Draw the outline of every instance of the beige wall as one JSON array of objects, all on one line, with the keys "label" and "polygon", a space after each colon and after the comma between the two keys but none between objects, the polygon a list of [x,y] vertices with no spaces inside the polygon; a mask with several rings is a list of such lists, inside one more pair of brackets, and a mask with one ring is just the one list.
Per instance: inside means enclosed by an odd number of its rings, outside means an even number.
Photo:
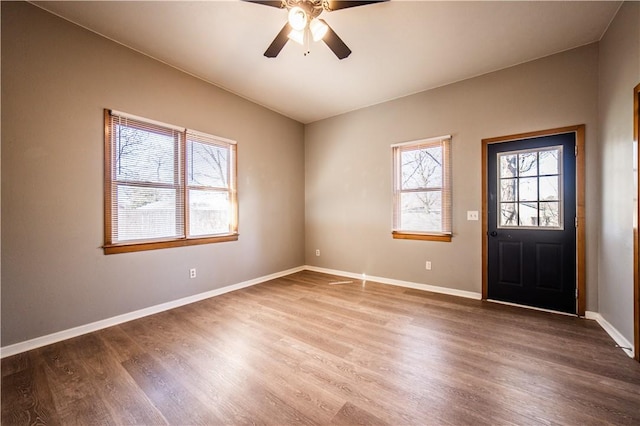
[{"label": "beige wall", "polygon": [[[89,32],[26,3],[2,2],[2,342],[3,346],[299,266],[304,263],[303,132],[302,125]],[[100,248],[103,240],[103,108],[111,108],[236,140],[238,144],[240,219],[240,239],[236,242],[105,256]],[[198,278],[188,279],[188,269],[197,268]]]},{"label": "beige wall", "polygon": [[640,2],[625,2],[600,43],[600,68],[599,103],[601,175],[601,204],[602,218],[600,231],[599,272],[599,313],[629,341],[633,342],[633,236],[632,232],[633,194],[632,142],[633,138],[633,88],[640,83]]},{"label": "beige wall", "polygon": [[[597,90],[598,46],[593,44],[587,46],[493,73],[307,125],[305,132],[306,261],[309,265],[481,293],[481,222],[466,221],[466,210],[481,210],[481,139],[586,123],[587,201],[587,308],[597,311],[597,258],[598,210]],[[400,240],[393,240],[391,236],[392,207],[391,144],[452,133],[454,235],[452,243]],[[432,261],[432,271],[425,270],[425,260]],[[315,249],[321,249],[321,257],[315,257]]]}]

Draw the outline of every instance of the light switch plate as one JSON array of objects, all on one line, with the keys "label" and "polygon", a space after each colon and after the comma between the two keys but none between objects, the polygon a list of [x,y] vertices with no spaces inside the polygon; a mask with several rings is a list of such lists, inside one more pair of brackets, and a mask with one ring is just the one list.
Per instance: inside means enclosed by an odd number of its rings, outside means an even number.
[{"label": "light switch plate", "polygon": [[479,220],[479,216],[478,211],[467,211],[467,220],[470,221],[477,221]]}]

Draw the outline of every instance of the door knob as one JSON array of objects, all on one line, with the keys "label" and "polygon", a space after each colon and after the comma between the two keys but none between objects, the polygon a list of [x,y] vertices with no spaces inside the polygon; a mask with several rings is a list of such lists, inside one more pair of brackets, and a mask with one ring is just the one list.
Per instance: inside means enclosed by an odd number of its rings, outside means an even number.
[{"label": "door knob", "polygon": [[491,231],[489,235],[493,237],[495,237],[499,234],[495,231]]}]

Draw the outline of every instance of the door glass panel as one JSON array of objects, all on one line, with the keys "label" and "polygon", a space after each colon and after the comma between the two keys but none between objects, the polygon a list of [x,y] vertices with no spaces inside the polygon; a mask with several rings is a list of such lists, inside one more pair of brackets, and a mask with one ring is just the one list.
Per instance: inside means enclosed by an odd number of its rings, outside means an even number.
[{"label": "door glass panel", "polygon": [[503,202],[510,201],[510,202],[517,201],[517,179],[503,179],[501,182],[501,199]]},{"label": "door glass panel", "polygon": [[539,151],[539,175],[555,175],[559,174],[559,159],[560,149],[552,149],[552,150]]},{"label": "door glass panel", "polygon": [[538,201],[538,187],[537,189],[538,179],[536,178],[520,178],[519,181],[519,201]]},{"label": "door glass panel", "polygon": [[558,176],[547,176],[539,178],[539,182],[540,200],[552,200],[554,201],[559,200],[559,195]]},{"label": "door glass panel", "polygon": [[508,155],[510,154],[500,155],[500,176],[503,178],[517,177],[517,164],[518,158],[517,154]]},{"label": "door glass panel", "polygon": [[498,228],[530,228],[563,229],[562,204],[563,199],[562,188],[562,146],[503,153],[498,153],[499,174],[498,179],[498,195],[499,221]]},{"label": "door glass panel", "polygon": [[519,154],[519,176],[538,176],[538,163],[537,152],[531,152]]},{"label": "door glass panel", "polygon": [[518,218],[517,211],[515,203],[501,203],[500,208],[501,208],[500,215],[500,227],[512,227],[518,225],[517,218]]},{"label": "door glass panel", "polygon": [[558,202],[540,202],[540,227],[560,227],[559,215],[559,211],[560,211]]},{"label": "door glass panel", "polygon": [[536,202],[531,203],[519,203],[519,226],[526,227],[533,227],[537,226],[538,222],[538,206]]}]

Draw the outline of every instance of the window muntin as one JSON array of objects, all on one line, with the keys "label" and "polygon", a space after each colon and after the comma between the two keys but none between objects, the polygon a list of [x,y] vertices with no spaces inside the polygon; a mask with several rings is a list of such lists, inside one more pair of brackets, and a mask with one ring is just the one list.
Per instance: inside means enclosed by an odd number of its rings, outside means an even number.
[{"label": "window muntin", "polygon": [[430,239],[439,239],[450,240],[451,232],[451,187],[450,164],[450,136],[399,144],[392,146],[394,162],[394,213],[393,234],[395,238]]},{"label": "window muntin", "polygon": [[105,254],[232,240],[237,238],[237,202],[235,170],[236,166],[236,144],[232,141],[123,113],[105,111]]},{"label": "window muntin", "polygon": [[562,146],[555,146],[529,150],[499,153],[497,155],[499,175],[498,180],[498,193],[499,219],[498,228],[557,229],[563,229],[564,225],[562,203],[563,199],[562,186],[562,162],[563,151]]}]

